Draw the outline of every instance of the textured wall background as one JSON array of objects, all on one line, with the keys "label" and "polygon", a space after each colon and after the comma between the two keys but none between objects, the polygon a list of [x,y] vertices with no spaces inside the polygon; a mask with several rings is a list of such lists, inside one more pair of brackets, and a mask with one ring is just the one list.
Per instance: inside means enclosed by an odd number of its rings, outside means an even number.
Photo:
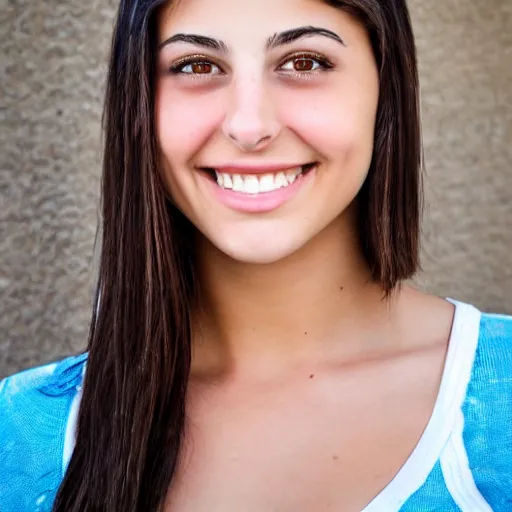
[{"label": "textured wall background", "polygon": [[[0,102],[1,235],[0,240],[0,376],[73,353],[85,347],[91,306],[92,274],[91,262],[97,216],[100,169],[100,119],[106,60],[116,0],[52,0],[38,3],[31,0],[0,0],[1,97]],[[417,280],[433,292],[474,303],[481,309],[512,313],[512,0],[445,0],[441,2],[411,1],[410,5],[417,38],[423,95],[424,129],[427,168],[427,212],[425,224],[424,271]]]}]

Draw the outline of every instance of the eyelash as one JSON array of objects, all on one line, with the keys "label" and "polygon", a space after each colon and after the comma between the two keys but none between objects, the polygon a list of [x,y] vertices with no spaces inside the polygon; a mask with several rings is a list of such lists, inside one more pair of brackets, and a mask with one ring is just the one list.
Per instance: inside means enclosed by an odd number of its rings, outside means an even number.
[{"label": "eyelash", "polygon": [[[203,55],[191,55],[180,60],[173,64],[169,69],[169,73],[173,75],[186,76],[189,78],[202,80],[211,78],[220,74],[225,74],[220,66],[211,61],[209,58]],[[315,62],[319,65],[318,69],[307,71],[302,71],[284,72],[288,75],[303,79],[311,78],[319,72],[327,71],[333,68],[334,64],[328,59],[320,54],[308,52],[300,52],[287,57],[279,66],[278,70],[288,63],[297,60],[310,60]],[[217,67],[221,73],[210,74],[212,73],[184,73],[183,68],[190,64],[195,65],[208,65]]]}]

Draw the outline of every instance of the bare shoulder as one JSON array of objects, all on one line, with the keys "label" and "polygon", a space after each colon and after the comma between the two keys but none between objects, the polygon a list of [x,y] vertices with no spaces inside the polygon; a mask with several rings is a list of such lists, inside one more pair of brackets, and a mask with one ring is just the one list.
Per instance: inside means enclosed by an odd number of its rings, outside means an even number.
[{"label": "bare shoulder", "polygon": [[455,305],[447,300],[438,296],[421,291],[410,286],[404,286],[399,293],[397,300],[398,317],[402,331],[406,333],[412,347],[429,349],[433,347],[446,348],[449,342],[455,315]]}]

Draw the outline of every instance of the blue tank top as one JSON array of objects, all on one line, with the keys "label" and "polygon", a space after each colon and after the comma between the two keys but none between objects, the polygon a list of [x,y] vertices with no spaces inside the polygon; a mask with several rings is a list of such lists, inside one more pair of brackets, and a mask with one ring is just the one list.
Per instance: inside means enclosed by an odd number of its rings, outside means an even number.
[{"label": "blue tank top", "polygon": [[[512,512],[512,317],[482,313],[472,306],[452,300],[456,308],[440,389],[431,417],[416,447],[392,481],[365,507],[364,512]],[[50,512],[74,448],[76,419],[80,403],[82,383],[86,369],[87,353],[67,358],[59,362],[20,372],[0,382],[0,512]]]}]

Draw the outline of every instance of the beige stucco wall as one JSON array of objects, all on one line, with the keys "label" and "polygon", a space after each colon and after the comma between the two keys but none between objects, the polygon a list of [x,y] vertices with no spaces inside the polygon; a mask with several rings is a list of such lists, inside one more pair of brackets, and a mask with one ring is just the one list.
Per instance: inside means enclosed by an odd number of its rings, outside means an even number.
[{"label": "beige stucco wall", "polygon": [[[57,2],[12,1],[0,0],[0,56],[2,67],[0,97],[1,236],[0,241],[0,376],[75,352],[85,346],[90,312],[91,260],[98,208],[101,103],[106,58],[115,4],[114,0],[61,0]],[[445,0],[441,2],[410,1],[417,38],[423,95],[424,129],[427,168],[427,207],[422,284],[434,292],[471,302],[483,309],[512,313],[512,2],[508,0]]]}]

